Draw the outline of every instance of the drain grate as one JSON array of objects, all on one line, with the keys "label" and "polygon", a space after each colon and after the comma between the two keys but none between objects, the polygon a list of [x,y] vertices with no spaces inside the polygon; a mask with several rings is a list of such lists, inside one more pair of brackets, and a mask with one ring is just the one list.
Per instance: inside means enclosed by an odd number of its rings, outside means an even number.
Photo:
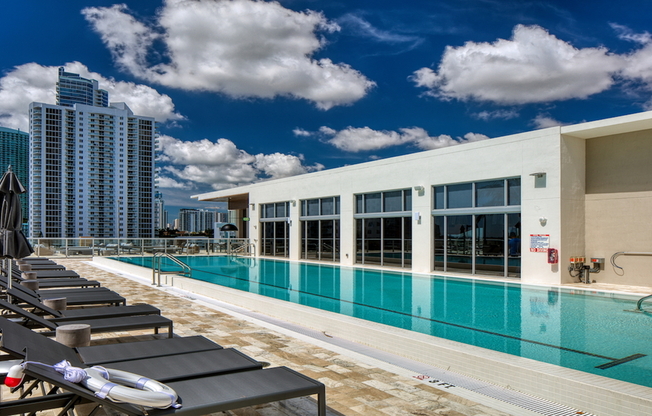
[{"label": "drain grate", "polygon": [[497,386],[453,373],[438,370],[433,368],[426,373],[413,376],[413,377],[425,383],[431,384],[441,389],[448,389],[456,387],[460,387],[531,411],[546,416],[594,416],[594,415],[566,406],[543,399]]}]

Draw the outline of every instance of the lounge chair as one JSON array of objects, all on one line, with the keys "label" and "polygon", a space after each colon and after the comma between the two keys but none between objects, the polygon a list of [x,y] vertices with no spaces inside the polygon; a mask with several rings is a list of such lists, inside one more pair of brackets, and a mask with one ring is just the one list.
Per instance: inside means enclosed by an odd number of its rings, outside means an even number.
[{"label": "lounge chair", "polygon": [[157,335],[160,328],[167,328],[168,332],[168,337],[173,337],[173,321],[160,315],[142,315],[114,318],[83,319],[79,320],[69,320],[61,322],[46,319],[30,312],[17,305],[12,304],[4,300],[0,300],[0,308],[12,313],[23,320],[26,325],[41,327],[45,328],[44,335],[55,335],[57,326],[77,324],[86,324],[90,325],[91,333],[149,329],[153,328]]},{"label": "lounge chair", "polygon": [[28,258],[17,259],[13,260],[13,264],[19,264],[19,261],[24,263],[25,264],[57,264],[59,264],[52,260],[47,258],[37,257],[26,257]]},{"label": "lounge chair", "polygon": [[[81,276],[73,270],[32,270],[31,272],[36,273],[36,277],[39,278],[80,278]],[[11,271],[13,276],[19,276],[24,272],[15,269]],[[4,274],[6,275],[6,271],[3,269]]]},{"label": "lounge chair", "polygon": [[[246,371],[167,382],[167,386],[176,392],[181,408],[153,409],[145,410],[139,407],[124,403],[118,403],[96,397],[94,392],[74,383],[65,380],[62,374],[49,367],[29,362],[25,365],[25,374],[41,381],[47,382],[57,387],[73,393],[84,399],[92,400],[99,405],[125,414],[138,416],[187,415],[197,416],[261,404],[312,395],[318,395],[318,416],[326,416],[326,397],[324,384],[296,372],[286,367],[279,367]],[[26,360],[31,360],[30,348],[28,347]]]},{"label": "lounge chair", "polygon": [[[55,270],[66,270],[65,266],[54,263],[29,263],[29,267],[30,266],[32,271]],[[12,264],[12,266],[13,270],[17,271],[21,271],[18,264]]]},{"label": "lounge chair", "polygon": [[[109,290],[101,287],[93,288],[84,288],[64,290],[60,290],[48,289],[35,291],[18,284],[12,286],[16,289],[40,300],[51,298],[66,297],[68,305],[74,306],[106,304],[117,305],[126,305],[126,299],[115,292]],[[0,287],[8,288],[6,277],[0,275]]]},{"label": "lounge chair", "polygon": [[139,315],[160,315],[160,309],[148,304],[140,304],[125,306],[117,306],[99,307],[58,310],[53,309],[42,303],[39,299],[22,292],[14,288],[7,290],[7,294],[12,297],[12,303],[23,305],[23,308],[30,307],[32,313],[39,315],[45,314],[53,316],[50,320],[57,322],[62,322],[72,320],[121,317]]},{"label": "lounge chair", "polygon": [[[101,286],[100,282],[83,278],[48,278],[44,279],[30,279],[35,280],[39,283],[39,288],[47,289],[48,288],[63,288],[82,287],[80,288],[89,287],[97,287]],[[19,283],[25,280],[29,280],[22,277],[18,277],[14,276],[14,281]]]},{"label": "lounge chair", "polygon": [[[134,373],[163,382],[210,375],[231,373],[232,372],[253,370],[262,368],[262,364],[232,348],[214,348],[207,350],[179,353],[172,355],[148,357],[136,359],[119,359],[101,363],[105,367]],[[66,346],[18,325],[3,324],[2,329],[3,343],[2,349],[13,356],[18,357],[24,357],[24,351],[30,351],[30,360],[51,364],[66,360],[76,367],[89,366],[80,357],[74,349]],[[150,346],[158,345],[153,342]],[[142,344],[137,342],[133,344]]]},{"label": "lounge chair", "polygon": [[[144,358],[163,357],[205,351],[223,349],[220,345],[202,336],[197,336],[166,338],[142,341],[96,345],[73,348],[86,365],[100,365],[111,362],[122,361],[131,361]],[[44,336],[7,319],[0,316],[0,331],[3,335],[0,349],[10,355],[17,358],[24,358],[25,348],[29,345],[40,345],[40,337],[52,342]]]}]

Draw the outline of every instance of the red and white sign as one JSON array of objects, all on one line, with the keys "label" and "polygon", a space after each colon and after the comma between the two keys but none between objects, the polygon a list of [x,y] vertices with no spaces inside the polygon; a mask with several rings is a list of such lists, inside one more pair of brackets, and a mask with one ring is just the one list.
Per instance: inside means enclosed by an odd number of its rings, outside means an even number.
[{"label": "red and white sign", "polygon": [[546,252],[550,246],[550,234],[530,234],[530,252]]}]

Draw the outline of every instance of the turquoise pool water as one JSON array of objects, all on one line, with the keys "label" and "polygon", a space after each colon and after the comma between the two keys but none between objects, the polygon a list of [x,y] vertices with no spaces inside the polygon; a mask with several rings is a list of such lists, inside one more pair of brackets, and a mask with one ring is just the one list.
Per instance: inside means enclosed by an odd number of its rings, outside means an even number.
[{"label": "turquoise pool water", "polygon": [[[420,275],[416,274],[252,258],[178,256],[193,269],[193,278],[220,285],[435,336],[646,386],[652,387],[652,314],[632,312],[638,298],[619,294],[552,288],[479,280]],[[151,267],[151,257],[120,257],[115,260]],[[175,271],[179,267],[170,262],[164,268]]]}]

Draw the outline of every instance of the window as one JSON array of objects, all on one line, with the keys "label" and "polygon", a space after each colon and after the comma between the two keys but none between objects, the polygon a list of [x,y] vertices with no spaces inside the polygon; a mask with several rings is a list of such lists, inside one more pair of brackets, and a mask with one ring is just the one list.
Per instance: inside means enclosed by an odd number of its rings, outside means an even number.
[{"label": "window", "polygon": [[412,220],[411,189],[404,189],[356,195],[356,262],[362,264],[372,264],[402,267],[411,267]]},{"label": "window", "polygon": [[521,244],[520,221],[520,178],[511,178],[469,183],[435,186],[433,190],[434,242],[434,250],[435,270],[477,274],[485,274],[516,277],[520,276],[520,248]]},{"label": "window", "polygon": [[301,258],[332,261],[340,260],[340,221],[339,217],[340,207],[340,198],[338,196],[317,199],[301,200]]},{"label": "window", "polygon": [[270,256],[289,257],[289,202],[279,202],[275,203],[261,204],[261,211],[262,215],[261,222],[261,234],[262,254]]}]

